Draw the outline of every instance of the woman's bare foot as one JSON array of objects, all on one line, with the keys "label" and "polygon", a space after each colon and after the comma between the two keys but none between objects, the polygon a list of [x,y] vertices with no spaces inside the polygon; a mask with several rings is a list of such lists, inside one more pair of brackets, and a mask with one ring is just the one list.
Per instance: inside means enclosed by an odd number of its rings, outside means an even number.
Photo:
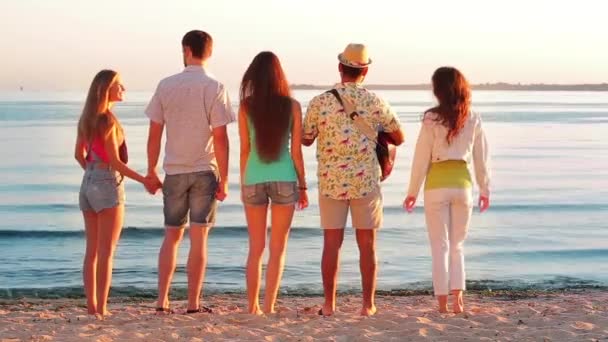
[{"label": "woman's bare foot", "polygon": [[263,313],[267,315],[271,314],[275,314],[278,312],[273,308],[264,308]]},{"label": "woman's bare foot", "polygon": [[326,305],[323,305],[321,309],[319,310],[318,314],[324,316],[332,316],[334,313],[335,309],[330,306]]},{"label": "woman's bare foot", "polygon": [[439,295],[437,296],[439,307],[439,312],[442,313],[447,313],[448,311],[448,303],[447,305],[448,300],[448,296],[446,295]]},{"label": "woman's bare foot", "polygon": [[99,312],[100,315],[104,316],[108,316],[112,315],[111,312],[106,309],[104,310]]},{"label": "woman's bare foot", "polygon": [[375,305],[374,306],[368,307],[363,307],[361,310],[360,315],[363,316],[373,316],[377,311],[377,309]]},{"label": "woman's bare foot", "polygon": [[454,290],[453,289],[452,294],[454,296],[453,301],[453,312],[457,314],[460,313],[464,312],[463,292],[462,290]]},{"label": "woman's bare foot", "polygon": [[262,310],[258,307],[257,306],[249,308],[248,313],[254,315],[262,315],[264,314]]}]

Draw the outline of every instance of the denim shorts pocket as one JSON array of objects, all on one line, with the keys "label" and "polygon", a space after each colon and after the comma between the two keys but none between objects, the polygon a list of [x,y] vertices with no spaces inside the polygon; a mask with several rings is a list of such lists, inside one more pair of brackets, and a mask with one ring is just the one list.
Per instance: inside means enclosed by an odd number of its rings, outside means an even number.
[{"label": "denim shorts pocket", "polygon": [[90,184],[95,185],[102,187],[112,187],[116,188],[122,183],[123,177],[119,172],[106,171],[102,172],[92,173],[90,176]]},{"label": "denim shorts pocket", "polygon": [[282,196],[289,197],[294,195],[296,191],[296,183],[294,182],[276,182],[277,190],[278,195]]},{"label": "denim shorts pocket", "polygon": [[243,185],[242,188],[242,194],[244,199],[250,199],[255,197],[257,192],[257,184],[252,184],[254,185]]}]

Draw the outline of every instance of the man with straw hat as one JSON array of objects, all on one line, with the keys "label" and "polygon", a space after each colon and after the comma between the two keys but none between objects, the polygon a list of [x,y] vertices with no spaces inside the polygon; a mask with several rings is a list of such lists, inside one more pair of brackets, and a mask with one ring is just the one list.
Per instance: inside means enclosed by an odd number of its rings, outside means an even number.
[{"label": "man with straw hat", "polygon": [[395,113],[387,103],[377,95],[361,86],[371,63],[366,46],[362,44],[350,44],[338,56],[341,81],[331,91],[318,95],[310,101],[304,121],[304,145],[309,146],[317,139],[319,203],[321,226],[324,231],[324,245],[322,259],[322,274],[325,302],[318,314],[327,316],[332,315],[336,308],[336,295],[339,254],[343,239],[347,216],[350,209],[352,222],[360,254],[360,267],[362,279],[363,299],[361,314],[367,316],[375,314],[374,296],[376,285],[376,230],[382,226],[382,197],[380,189],[380,169],[375,152],[375,142],[378,130],[386,131],[396,145],[402,144],[404,138],[399,121]]}]

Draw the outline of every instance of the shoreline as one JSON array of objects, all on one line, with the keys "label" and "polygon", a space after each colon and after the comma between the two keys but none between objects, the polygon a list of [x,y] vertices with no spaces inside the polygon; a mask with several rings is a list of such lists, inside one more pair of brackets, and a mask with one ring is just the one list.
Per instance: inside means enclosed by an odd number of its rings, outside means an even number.
[{"label": "shoreline", "polygon": [[206,295],[204,303],[214,310],[213,314],[184,315],[186,301],[175,301],[171,304],[177,314],[156,316],[152,300],[143,301],[133,298],[110,298],[109,308],[113,315],[103,319],[87,315],[83,299],[28,300],[10,302],[0,301],[0,341],[164,341],[171,340],[206,341],[233,340],[302,341],[325,340],[333,341],[402,340],[430,341],[495,340],[536,341],[602,341],[608,339],[608,290],[584,290],[580,291],[515,299],[503,296],[491,296],[474,293],[465,293],[465,312],[461,314],[441,314],[436,311],[436,300],[430,295],[378,295],[377,300],[378,313],[372,317],[358,316],[361,302],[360,295],[338,296],[338,312],[332,317],[322,317],[316,313],[322,302],[322,297],[280,296],[277,305],[278,313],[266,316],[246,315],[247,300],[245,295]]},{"label": "shoreline", "polygon": [[[566,294],[573,294],[596,291],[608,293],[608,285],[594,281],[579,280],[548,287],[545,283],[518,284],[514,281],[467,281],[467,288],[466,293],[483,297],[532,298],[543,296]],[[75,287],[39,288],[0,288],[0,304],[14,302],[34,300],[76,300],[85,298],[82,286]],[[110,298],[144,300],[157,298],[157,288],[138,288],[130,286],[121,287],[113,286],[110,292]],[[433,292],[431,285],[421,282],[410,287],[386,289],[380,288],[375,291],[378,296],[408,297],[415,296],[432,296]],[[322,290],[319,286],[315,288],[294,288],[285,287],[279,291],[279,296],[289,298],[310,298],[323,296]],[[239,296],[247,294],[245,289],[215,289],[207,287],[204,291],[205,296]],[[187,295],[187,287],[173,286],[169,295],[176,300],[185,300]],[[337,289],[340,296],[357,296],[361,291],[359,287]]]},{"label": "shoreline", "polygon": [[[552,289],[548,290],[526,289],[522,289],[506,290],[502,289],[494,290],[490,289],[484,290],[465,290],[465,296],[470,296],[482,299],[492,299],[514,301],[541,298],[551,298],[559,296],[568,296],[594,294],[604,294],[608,295],[608,288],[572,288],[568,289]],[[48,304],[64,302],[82,303],[84,308],[85,296],[79,297],[60,297],[62,298],[41,297],[0,298],[0,309],[6,306],[29,304]],[[429,297],[434,298],[433,290],[376,290],[376,297],[381,298],[424,297]],[[132,296],[109,296],[109,303],[116,304],[123,304],[149,302],[153,304],[156,299],[156,293],[145,296],[138,295]],[[203,291],[203,298],[219,298],[230,297],[246,299],[246,293],[241,291],[227,292],[221,292]],[[279,298],[295,300],[317,298],[322,300],[322,294],[292,294],[279,293]],[[358,298],[361,294],[360,289],[356,291],[338,291],[338,297],[349,297]],[[186,302],[186,297],[185,292],[176,294],[171,292],[170,297],[173,302]],[[263,287],[260,292],[262,297],[263,291]]]}]

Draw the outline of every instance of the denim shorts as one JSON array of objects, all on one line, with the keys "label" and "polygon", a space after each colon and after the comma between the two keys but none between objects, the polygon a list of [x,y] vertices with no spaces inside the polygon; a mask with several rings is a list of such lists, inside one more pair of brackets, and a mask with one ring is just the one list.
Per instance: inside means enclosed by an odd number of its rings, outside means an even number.
[{"label": "denim shorts", "polygon": [[203,171],[199,172],[171,175],[166,175],[163,184],[164,221],[166,227],[175,227],[180,228],[186,225],[189,216],[190,224],[208,226],[212,225],[215,221],[215,216],[217,204],[216,198],[216,194],[218,187],[218,176],[216,172],[212,171]]},{"label": "denim shorts", "polygon": [[79,193],[79,206],[81,211],[93,211],[98,213],[104,209],[113,208],[125,203],[125,191],[124,187],[123,176],[115,170],[87,168],[83,177]]},{"label": "denim shorts", "polygon": [[270,199],[274,205],[288,205],[295,204],[298,199],[298,195],[296,182],[288,182],[281,181],[277,182],[267,182],[248,185],[242,185],[242,200],[244,204],[257,206],[264,205],[268,205]]}]

